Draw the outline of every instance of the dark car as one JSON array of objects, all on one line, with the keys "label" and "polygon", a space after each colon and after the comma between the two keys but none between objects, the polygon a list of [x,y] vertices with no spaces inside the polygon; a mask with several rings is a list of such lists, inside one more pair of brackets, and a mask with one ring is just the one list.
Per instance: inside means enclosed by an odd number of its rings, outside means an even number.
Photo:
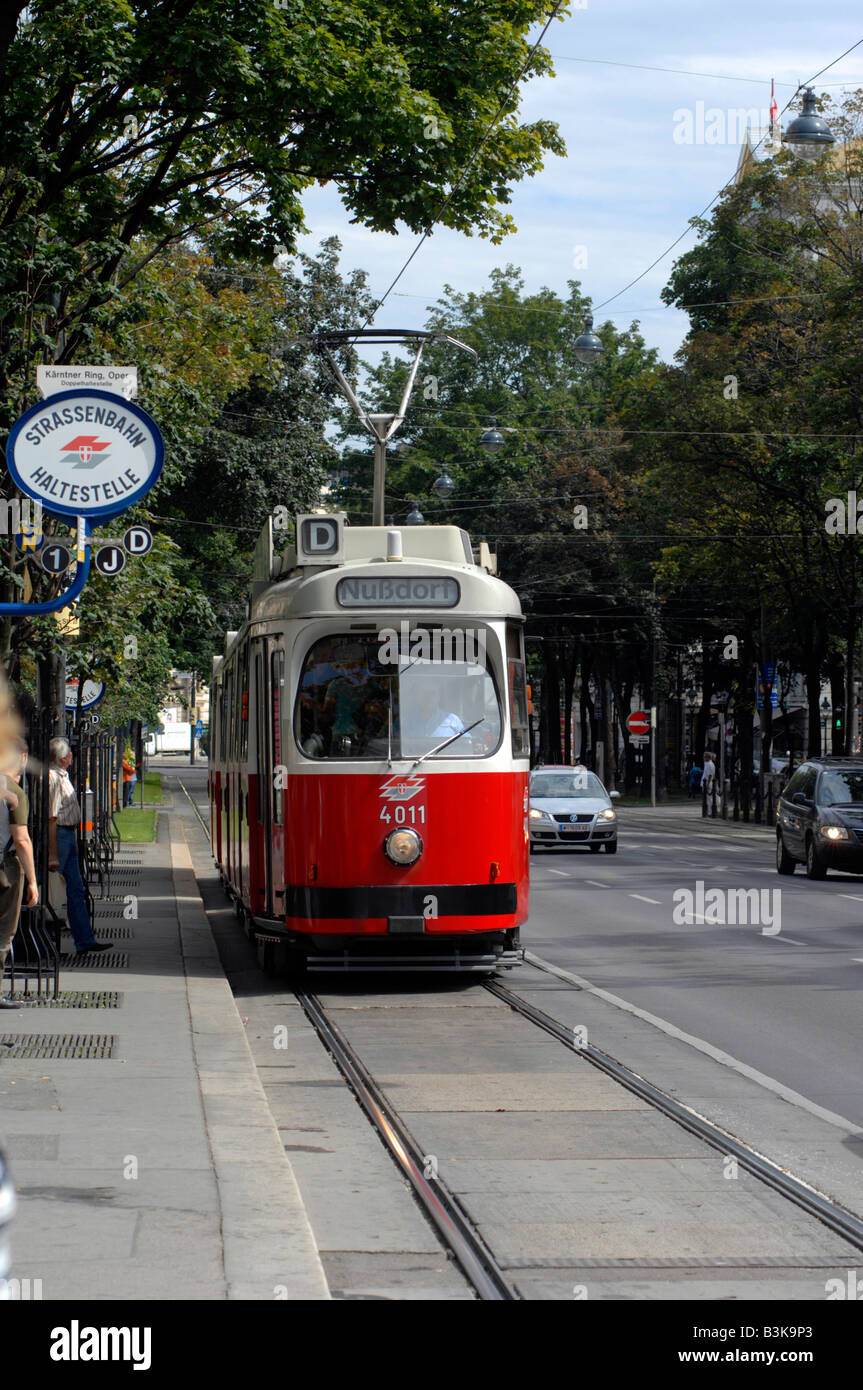
[{"label": "dark car", "polygon": [[863,759],[851,757],[823,757],[808,760],[797,769],[782,791],[777,808],[776,843],[776,863],[779,874],[792,874],[798,862],[805,863],[808,878],[822,879],[829,868],[854,873],[863,873]]}]

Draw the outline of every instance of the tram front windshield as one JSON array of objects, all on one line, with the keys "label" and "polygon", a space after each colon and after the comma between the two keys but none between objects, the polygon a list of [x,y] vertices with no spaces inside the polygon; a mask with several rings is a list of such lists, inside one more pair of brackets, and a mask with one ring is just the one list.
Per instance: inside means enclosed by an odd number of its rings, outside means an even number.
[{"label": "tram front windshield", "polygon": [[498,693],[482,652],[476,651],[477,660],[386,660],[388,653],[378,636],[358,637],[352,635],[321,638],[307,653],[300,676],[295,713],[295,736],[303,754],[315,759],[440,757],[457,758],[488,756],[500,744],[501,718]]}]

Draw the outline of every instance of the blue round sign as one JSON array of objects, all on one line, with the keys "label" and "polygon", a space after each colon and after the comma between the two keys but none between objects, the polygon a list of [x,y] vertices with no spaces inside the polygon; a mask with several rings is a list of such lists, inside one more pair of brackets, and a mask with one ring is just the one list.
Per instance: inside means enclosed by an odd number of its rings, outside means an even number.
[{"label": "blue round sign", "polygon": [[11,428],[6,453],[7,468],[19,490],[55,514],[72,517],[103,518],[114,516],[141,500],[157,481],[164,463],[164,444],[159,429],[149,415],[134,404],[108,391],[91,388],[59,392],[27,410]]},{"label": "blue round sign", "polygon": [[[90,710],[101,701],[105,693],[105,682],[95,681],[87,679],[84,683],[81,705],[81,710]],[[73,711],[77,708],[78,687],[79,683],[77,678],[73,678],[66,682],[65,699],[65,709]]]},{"label": "blue round sign", "polygon": [[25,553],[34,553],[42,549],[45,543],[45,537],[41,529],[32,524],[21,523],[21,529],[15,533],[15,543],[18,550]]}]

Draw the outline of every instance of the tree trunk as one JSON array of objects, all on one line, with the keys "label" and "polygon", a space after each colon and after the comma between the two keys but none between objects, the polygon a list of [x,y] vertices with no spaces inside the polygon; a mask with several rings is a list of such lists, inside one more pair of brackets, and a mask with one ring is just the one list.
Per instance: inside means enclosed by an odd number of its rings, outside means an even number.
[{"label": "tree trunk", "polygon": [[821,717],[820,702],[821,662],[820,658],[814,658],[808,663],[805,675],[807,694],[808,716],[808,738],[807,757],[818,757],[821,751]]}]

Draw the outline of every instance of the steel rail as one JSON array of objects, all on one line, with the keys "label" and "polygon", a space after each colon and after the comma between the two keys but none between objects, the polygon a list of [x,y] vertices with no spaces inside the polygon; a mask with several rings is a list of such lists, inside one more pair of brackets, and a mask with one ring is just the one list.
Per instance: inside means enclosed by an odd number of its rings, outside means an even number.
[{"label": "steel rail", "polygon": [[[573,1030],[522,999],[509,988],[494,981],[485,981],[484,987],[516,1012],[549,1034],[564,1045],[723,1155],[734,1157],[741,1167],[777,1191],[859,1249],[863,1251],[863,1221],[799,1179],[785,1172],[771,1161],[674,1099],[632,1070],[589,1043],[580,1046],[574,1039]],[[535,961],[538,969],[545,969]]]},{"label": "steel rail", "polygon": [[408,1181],[442,1242],[450,1249],[466,1277],[482,1301],[518,1301],[520,1296],[508,1280],[457,1199],[438,1175],[426,1177],[429,1160],[422,1152],[401,1119],[352,1047],[326,1013],[318,998],[304,991],[295,991],[296,998],[387,1148]]},{"label": "steel rail", "polygon": [[[520,1296],[509,1281],[458,1200],[439,1176],[425,1176],[430,1157],[423,1154],[413,1137],[358,1055],[329,1017],[317,996],[306,991],[294,990],[295,997],[390,1154],[410,1184],[426,1215],[445,1247],[452,1252],[466,1278],[482,1301],[518,1301]],[[178,781],[191,805],[209,842],[209,829],[188,789]]]},{"label": "steel rail", "polygon": [[204,831],[208,844],[211,844],[211,839],[210,830],[203,818],[197,805],[182,781],[178,779],[180,786],[190,803]]}]

